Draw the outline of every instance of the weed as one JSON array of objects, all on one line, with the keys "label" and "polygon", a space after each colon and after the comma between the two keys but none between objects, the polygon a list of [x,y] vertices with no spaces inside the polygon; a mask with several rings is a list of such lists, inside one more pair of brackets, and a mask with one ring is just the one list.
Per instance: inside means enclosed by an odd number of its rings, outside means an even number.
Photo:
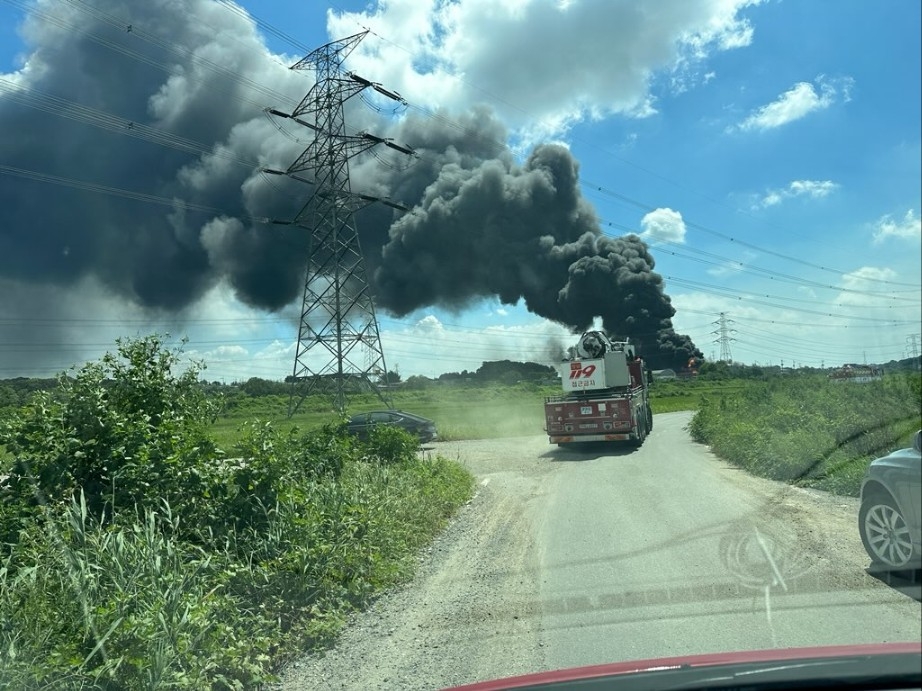
[{"label": "weed", "polygon": [[348,436],[340,420],[303,432],[291,425],[279,430],[270,422],[244,421],[227,457],[208,435],[214,408],[195,385],[195,368],[175,376],[176,353],[166,352],[157,337],[119,343],[119,350],[4,417],[0,441],[9,454],[1,460],[0,519],[4,550],[0,559],[0,688],[247,689],[272,679],[272,669],[295,652],[331,641],[352,609],[362,606],[374,593],[410,575],[417,550],[434,536],[454,510],[471,496],[473,479],[463,467],[441,458],[419,460],[414,440],[397,431],[377,435],[366,445]]},{"label": "weed", "polygon": [[858,384],[833,382],[820,375],[749,383],[743,388],[727,394],[706,396],[689,426],[695,441],[709,444],[717,455],[758,475],[849,495],[857,495],[868,461],[901,446],[907,446],[911,433],[920,428],[920,390],[918,374],[893,374],[882,381]]}]

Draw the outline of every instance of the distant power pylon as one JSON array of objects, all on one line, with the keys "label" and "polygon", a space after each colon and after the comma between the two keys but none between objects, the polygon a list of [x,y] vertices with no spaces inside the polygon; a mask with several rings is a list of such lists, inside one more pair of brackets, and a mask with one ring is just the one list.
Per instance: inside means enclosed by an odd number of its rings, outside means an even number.
[{"label": "distant power pylon", "polygon": [[[922,335],[918,334],[910,334],[906,339],[909,343],[908,349],[914,362],[919,356],[919,351],[918,347],[917,340],[922,339]],[[922,368],[922,363],[915,368]]]},{"label": "distant power pylon", "polygon": [[316,393],[332,395],[336,410],[344,411],[348,394],[372,390],[389,406],[388,396],[375,382],[375,376],[388,373],[355,220],[356,210],[377,201],[402,210],[407,208],[390,200],[352,192],[349,175],[349,159],[379,144],[413,156],[412,150],[368,133],[346,134],[344,103],[367,88],[404,104],[401,96],[342,68],[343,61],[368,32],[363,32],[323,45],[292,66],[294,70],[312,69],[317,73],[314,86],[290,114],[271,108],[266,111],[312,130],[313,141],[285,171],[265,169],[266,173],[282,175],[313,185],[313,194],[293,220],[276,222],[304,227],[310,231],[310,254],[305,279],[297,347],[293,369],[289,415],[293,414],[306,396]]},{"label": "distant power pylon", "polygon": [[712,323],[719,328],[711,333],[719,337],[713,341],[720,344],[720,360],[728,363],[732,363],[732,356],[730,347],[730,343],[735,340],[729,334],[737,332],[733,329],[728,327],[736,322],[727,318],[726,312],[720,312],[719,319]]}]

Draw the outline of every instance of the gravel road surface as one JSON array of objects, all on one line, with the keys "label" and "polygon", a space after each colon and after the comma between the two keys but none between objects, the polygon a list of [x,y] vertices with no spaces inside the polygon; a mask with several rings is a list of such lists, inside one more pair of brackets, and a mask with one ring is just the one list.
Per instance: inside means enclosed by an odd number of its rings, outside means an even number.
[{"label": "gravel road surface", "polygon": [[921,639],[922,623],[918,586],[898,581],[887,583],[870,576],[856,526],[857,501],[755,478],[716,459],[706,447],[693,443],[685,430],[691,413],[655,415],[653,433],[639,450],[601,445],[575,451],[549,446],[545,436],[437,443],[429,451],[463,462],[478,478],[478,493],[422,557],[416,579],[379,599],[368,611],[354,617],[335,649],[302,658],[283,671],[280,689],[438,689],[471,682],[545,670],[616,661],[732,650]]}]

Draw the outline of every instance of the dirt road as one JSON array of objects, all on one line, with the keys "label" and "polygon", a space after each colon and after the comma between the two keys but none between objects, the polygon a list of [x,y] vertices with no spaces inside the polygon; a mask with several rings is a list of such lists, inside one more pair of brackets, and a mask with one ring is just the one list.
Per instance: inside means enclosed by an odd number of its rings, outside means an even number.
[{"label": "dirt road", "polygon": [[889,585],[865,573],[868,562],[856,530],[857,500],[807,491],[752,477],[721,462],[686,435],[689,412],[657,415],[653,432],[641,449],[598,447],[573,453],[547,445],[546,437],[437,443],[431,451],[463,462],[478,477],[478,493],[422,558],[415,580],[380,599],[369,611],[354,618],[335,650],[305,657],[284,671],[282,689],[432,689],[529,672],[614,661],[730,650],[919,639],[922,634],[918,588],[898,583]]}]

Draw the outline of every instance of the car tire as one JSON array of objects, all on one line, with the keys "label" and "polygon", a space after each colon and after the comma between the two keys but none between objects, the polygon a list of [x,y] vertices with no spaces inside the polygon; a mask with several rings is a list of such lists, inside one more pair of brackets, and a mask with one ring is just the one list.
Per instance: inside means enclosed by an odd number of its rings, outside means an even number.
[{"label": "car tire", "polygon": [[915,554],[911,540],[909,528],[899,508],[890,496],[879,491],[866,496],[862,502],[859,512],[859,532],[864,547],[872,561],[872,570],[881,571],[899,571],[913,568]]},{"label": "car tire", "polygon": [[638,448],[642,446],[646,438],[647,434],[647,424],[646,417],[645,415],[639,419],[638,422],[637,438],[633,440],[634,446]]},{"label": "car tire", "polygon": [[648,435],[652,431],[653,427],[653,416],[651,408],[647,406],[646,410],[647,422],[647,429]]}]

